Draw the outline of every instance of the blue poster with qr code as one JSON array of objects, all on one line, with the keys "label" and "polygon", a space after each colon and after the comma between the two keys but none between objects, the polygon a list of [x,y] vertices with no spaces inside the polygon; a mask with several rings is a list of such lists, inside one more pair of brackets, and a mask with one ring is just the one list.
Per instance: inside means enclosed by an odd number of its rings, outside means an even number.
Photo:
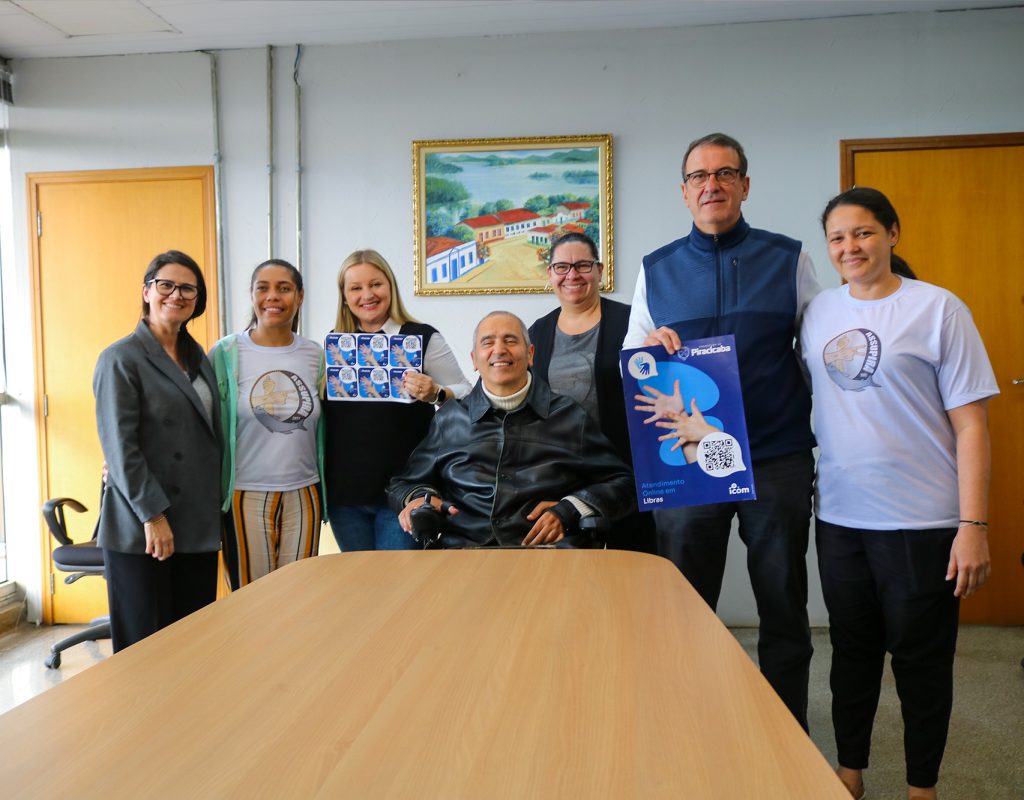
[{"label": "blue poster with qr code", "polygon": [[620,356],[639,510],[644,511],[674,507],[756,499],[734,339],[733,335],[686,341],[677,353],[670,355],[660,346],[623,350]]}]

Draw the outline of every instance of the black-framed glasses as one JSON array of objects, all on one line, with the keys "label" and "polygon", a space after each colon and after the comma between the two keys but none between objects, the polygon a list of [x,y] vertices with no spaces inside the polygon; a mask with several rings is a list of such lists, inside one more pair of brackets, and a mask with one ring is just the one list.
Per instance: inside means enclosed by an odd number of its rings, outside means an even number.
[{"label": "black-framed glasses", "polygon": [[562,275],[568,274],[570,270],[575,268],[579,274],[586,274],[591,272],[597,266],[602,262],[595,260],[583,260],[572,263],[568,262],[556,262],[551,264],[550,268],[555,274]]},{"label": "black-framed glasses", "polygon": [[712,172],[701,170],[692,172],[684,176],[684,182],[689,184],[694,188],[701,188],[706,184],[709,178],[713,175],[719,185],[730,185],[736,182],[740,175],[739,169],[730,167],[725,167]]},{"label": "black-framed glasses", "polygon": [[191,284],[178,284],[170,280],[153,278],[149,282],[161,296],[170,297],[177,289],[181,298],[185,300],[191,300],[196,298],[198,293],[198,286]]}]

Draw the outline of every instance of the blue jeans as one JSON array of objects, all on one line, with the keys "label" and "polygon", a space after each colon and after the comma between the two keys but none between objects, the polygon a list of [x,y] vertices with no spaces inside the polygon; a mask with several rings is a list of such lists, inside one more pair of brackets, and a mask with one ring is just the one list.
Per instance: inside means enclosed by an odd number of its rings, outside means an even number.
[{"label": "blue jeans", "polygon": [[332,530],[341,552],[373,550],[401,550],[418,549],[418,545],[413,538],[400,527],[396,514],[387,505],[329,505],[328,515]]},{"label": "blue jeans", "polygon": [[659,554],[673,561],[709,606],[715,610],[722,585],[733,516],[739,517],[739,535],[747,548],[747,564],[760,621],[758,652],[761,672],[806,731],[809,669],[812,651],[807,610],[807,579],[806,556],[808,544],[814,462],[810,451],[753,462],[757,500],[654,510]]}]

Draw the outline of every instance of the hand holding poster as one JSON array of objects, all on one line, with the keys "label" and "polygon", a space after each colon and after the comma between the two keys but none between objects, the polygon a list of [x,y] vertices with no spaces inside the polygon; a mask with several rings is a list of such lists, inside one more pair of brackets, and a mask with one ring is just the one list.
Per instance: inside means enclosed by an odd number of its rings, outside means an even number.
[{"label": "hand holding poster", "polygon": [[724,336],[690,341],[673,356],[659,346],[621,351],[621,361],[628,423],[639,507],[642,511],[680,506],[756,499],[733,336]]},{"label": "hand holding poster", "polygon": [[422,337],[418,335],[399,335],[352,333],[329,333],[325,341],[327,376],[326,399],[332,401],[385,401],[410,403],[415,401],[404,387],[404,376],[407,371],[422,372]]}]

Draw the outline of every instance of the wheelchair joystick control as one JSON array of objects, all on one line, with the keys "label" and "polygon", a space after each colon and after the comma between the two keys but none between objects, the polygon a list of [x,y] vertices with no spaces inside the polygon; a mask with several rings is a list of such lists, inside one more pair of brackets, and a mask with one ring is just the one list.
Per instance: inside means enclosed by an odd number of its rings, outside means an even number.
[{"label": "wheelchair joystick control", "polygon": [[424,501],[422,505],[411,511],[412,534],[414,539],[425,548],[435,543],[441,537],[444,513],[434,508],[431,502],[433,496],[430,492],[424,496]]}]

